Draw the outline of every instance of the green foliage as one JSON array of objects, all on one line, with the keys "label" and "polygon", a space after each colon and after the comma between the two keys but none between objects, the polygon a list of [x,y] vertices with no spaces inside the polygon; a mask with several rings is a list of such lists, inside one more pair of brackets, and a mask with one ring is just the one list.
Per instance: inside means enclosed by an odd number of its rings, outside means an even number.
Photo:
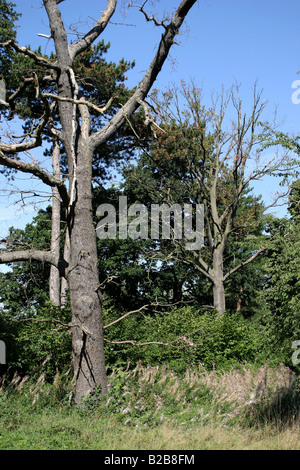
[{"label": "green foliage", "polygon": [[[17,262],[11,264],[11,271],[0,274],[0,292],[1,310],[11,314],[14,318],[24,314],[33,307],[36,309],[47,302],[48,298],[48,282],[50,270],[49,266],[33,261],[31,262]],[[51,209],[50,207],[45,211],[40,211],[38,215],[23,229],[10,228],[6,241],[7,250],[33,249],[42,250],[46,250],[50,249],[51,233]]]},{"label": "green foliage", "polygon": [[62,371],[70,367],[71,361],[71,337],[68,326],[71,316],[69,307],[61,309],[48,302],[44,306],[37,309],[31,308],[25,313],[20,313],[18,317],[14,317],[8,313],[2,312],[0,317],[1,339],[5,341],[7,349],[7,363],[11,374],[17,370],[23,374],[33,374],[38,370],[42,363],[46,364],[45,369],[48,378],[53,378],[57,370]]},{"label": "green foliage", "polygon": [[299,181],[294,183],[291,193],[289,203],[290,219],[283,219],[278,221],[276,225],[272,227],[273,233],[273,240],[268,253],[268,257],[266,265],[266,281],[264,289],[261,296],[265,305],[263,318],[262,320],[265,326],[265,346],[267,350],[271,350],[273,354],[277,357],[279,361],[293,367],[295,366],[292,362],[292,353],[293,355],[292,342],[300,339],[300,313],[299,309],[300,299],[300,274],[299,270],[300,260],[300,232],[299,203]]},{"label": "green foliage", "polygon": [[292,347],[292,342],[300,339],[300,314],[299,310],[300,298],[300,279],[299,275],[300,249],[299,224],[288,224],[286,229],[283,234],[277,233],[275,238],[273,248],[267,264],[267,271],[268,279],[263,293],[263,297],[266,303],[265,313],[263,319],[266,326],[266,339],[267,347],[276,350],[281,362],[285,362],[291,365]]},{"label": "green foliage", "polygon": [[[162,344],[150,344],[142,346],[133,346],[129,344],[106,344],[107,365],[112,368],[116,364],[136,363],[139,359],[144,364],[168,364],[174,371],[183,373],[188,367],[197,366],[200,362],[210,369],[231,367],[232,365],[256,360],[260,346],[259,334],[253,326],[250,320],[245,320],[238,314],[231,314],[227,312],[223,315],[219,315],[214,312],[201,313],[194,307],[171,308],[160,314],[143,314],[143,318],[139,318],[137,313],[121,321],[105,331],[105,337],[111,341],[116,341],[120,338],[124,341],[135,341],[139,343],[164,343]],[[121,316],[105,310],[104,315],[105,324]]]},{"label": "green foliage", "polygon": [[19,352],[17,363],[23,370],[30,374],[42,363],[46,361],[47,366],[45,369],[48,376],[53,377],[57,369],[61,372],[69,368],[71,363],[71,336],[68,325],[71,320],[70,308],[68,307],[61,309],[48,302],[44,307],[38,309],[37,313],[18,320],[23,324],[19,328],[19,333],[17,339],[15,337],[16,347]]},{"label": "green foliage", "polygon": [[[0,10],[1,14],[0,19],[0,42],[5,42],[11,39],[15,39],[16,35],[16,28],[15,24],[20,16],[15,10],[14,8],[16,5],[12,2],[5,0],[0,0]],[[0,78],[4,76],[9,72],[11,65],[11,57],[7,53],[6,49],[0,46]]]},{"label": "green foliage", "polygon": [[[49,300],[49,286],[48,282],[50,267],[33,261],[12,263],[10,271],[0,274],[0,299],[1,303],[0,320],[1,339],[7,344],[7,361],[12,372],[17,369],[25,372],[32,372],[44,361],[50,356],[50,360],[46,362],[49,376],[54,376],[57,367],[61,370],[70,365],[71,355],[71,337],[65,324],[69,323],[71,317],[69,305],[64,309],[56,308]],[[49,250],[51,237],[51,206],[46,211],[41,210],[31,223],[22,230],[11,227],[7,240],[7,248],[15,250],[27,248],[32,249]]]}]

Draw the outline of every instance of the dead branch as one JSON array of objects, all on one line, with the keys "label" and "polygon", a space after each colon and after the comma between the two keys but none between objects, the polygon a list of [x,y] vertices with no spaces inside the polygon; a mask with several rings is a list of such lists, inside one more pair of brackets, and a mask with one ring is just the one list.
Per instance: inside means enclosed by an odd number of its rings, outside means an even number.
[{"label": "dead branch", "polygon": [[146,310],[153,307],[173,307],[177,305],[182,303],[182,301],[181,301],[170,304],[164,304],[157,302],[153,302],[149,304],[144,305],[138,309],[130,311],[120,317],[112,322],[104,326],[103,325],[103,329],[109,328],[110,327],[121,321],[129,316],[133,314],[143,312],[141,311]]},{"label": "dead branch", "polygon": [[99,284],[96,290],[96,291],[104,289],[106,284],[113,282],[113,283],[118,284],[112,279],[117,279],[118,277],[114,275],[107,277],[103,282]]},{"label": "dead branch", "polygon": [[150,342],[138,343],[137,341],[133,340],[115,341],[107,340],[105,337],[103,341],[111,344],[130,344],[136,346],[143,346],[156,344],[154,345],[170,346],[175,347],[177,346],[173,346],[172,343],[179,340],[179,338],[169,343],[159,342]]},{"label": "dead branch", "polygon": [[103,326],[103,330],[104,329],[108,328],[114,325],[120,321],[124,319],[133,314],[143,312],[141,311],[145,310],[150,307],[151,304],[147,304],[138,309],[134,310],[131,311],[123,315],[116,320],[108,324]]},{"label": "dead branch", "polygon": [[101,16],[93,28],[81,39],[75,43],[69,45],[69,54],[71,59],[71,63],[73,62],[76,56],[88,48],[98,37],[104,30],[109,22],[110,19],[114,13],[117,4],[117,0],[107,0],[107,5]]},{"label": "dead branch", "polygon": [[86,335],[92,335],[92,333],[85,327],[81,324],[77,323],[65,323],[58,319],[44,319],[30,318],[27,318],[23,319],[11,319],[11,321],[18,322],[26,322],[28,321],[34,323],[54,323],[58,324],[64,328],[78,328],[82,330]]},{"label": "dead branch", "polygon": [[[0,164],[5,165],[6,167],[18,170],[24,173],[29,173],[37,177],[47,185],[53,187],[57,187],[60,195],[67,208],[69,202],[69,198],[68,191],[62,180],[54,176],[43,169],[39,165],[32,163],[23,162],[12,158],[6,157],[1,150],[1,144],[0,147]],[[14,145],[13,147],[19,147],[15,145]]]},{"label": "dead branch", "polygon": [[11,39],[4,43],[0,43],[0,46],[5,47],[11,47],[16,50],[15,51],[23,54],[28,56],[33,59],[36,63],[45,67],[52,70],[60,71],[60,67],[58,66],[56,62],[51,62],[50,60],[46,59],[45,58],[34,53],[34,52],[27,48],[22,46],[19,46],[14,39]]},{"label": "dead branch", "polygon": [[177,9],[170,22],[166,27],[164,33],[163,33],[155,55],[143,78],[137,87],[133,95],[108,123],[100,130],[94,133],[90,138],[90,144],[95,150],[102,142],[106,141],[124,124],[125,120],[130,118],[140,105],[140,102],[144,100],[156,79],[169,53],[171,46],[175,43],[174,38],[177,35],[184,20],[189,11],[196,2],[198,0],[183,0]]},{"label": "dead branch", "polygon": [[16,144],[8,144],[0,142],[0,152],[3,152],[7,154],[13,154],[29,150],[39,146],[42,144],[42,139],[41,135],[43,130],[48,122],[51,114],[52,108],[49,104],[48,100],[42,96],[43,105],[44,109],[44,113],[40,123],[37,126],[34,134],[30,136],[33,140],[20,143]]},{"label": "dead branch", "polygon": [[150,18],[149,16],[144,9],[144,7],[148,0],[145,0],[145,1],[141,7],[140,6],[139,11],[143,13],[147,22],[151,22],[152,21],[157,26],[162,26],[166,31],[167,27],[164,22],[165,21],[158,21],[153,14]]},{"label": "dead branch", "polygon": [[[183,336],[180,336],[171,341],[166,343],[166,342],[155,341],[143,342],[140,343],[135,340],[114,341],[104,338],[104,341],[111,344],[130,344],[136,346],[157,345],[174,347],[175,348],[190,347],[194,347],[197,345],[186,336],[188,336],[198,332],[198,331],[202,331],[202,328],[200,328],[191,332],[190,332]],[[178,345],[175,344],[178,343],[182,343]]]},{"label": "dead branch", "polygon": [[258,251],[245,261],[241,263],[237,266],[226,273],[223,278],[224,281],[231,275],[238,270],[244,266],[250,263],[255,259],[262,253],[268,249],[265,246],[264,248],[260,248]]},{"label": "dead branch", "polygon": [[60,262],[58,255],[52,252],[48,251],[44,251],[31,249],[32,250],[25,250],[4,252],[4,253],[0,251],[0,264],[4,264],[19,261],[30,261],[32,260],[49,263],[59,268]]},{"label": "dead branch", "polygon": [[72,103],[76,105],[84,105],[92,109],[98,113],[103,115],[109,108],[112,104],[112,103],[115,98],[115,96],[111,97],[107,103],[106,105],[101,108],[94,104],[94,103],[87,101],[86,100],[82,98],[78,100],[79,99],[75,99],[64,97],[63,97],[50,93],[43,93],[43,96],[59,101],[64,102],[68,102]]}]

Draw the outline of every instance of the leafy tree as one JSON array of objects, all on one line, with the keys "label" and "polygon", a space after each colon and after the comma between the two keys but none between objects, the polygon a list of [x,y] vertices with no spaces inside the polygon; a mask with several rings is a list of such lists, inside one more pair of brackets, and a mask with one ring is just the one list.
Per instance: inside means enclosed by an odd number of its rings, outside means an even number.
[{"label": "leafy tree", "polygon": [[[238,271],[259,258],[266,248],[266,236],[262,233],[265,219],[263,214],[266,208],[259,198],[250,193],[251,181],[279,171],[286,163],[286,153],[276,161],[259,163],[259,159],[265,139],[269,139],[269,128],[258,125],[264,107],[260,95],[255,88],[253,107],[248,118],[242,114],[242,105],[237,88],[219,97],[220,105],[207,110],[201,103],[201,92],[193,85],[189,87],[183,83],[181,95],[176,88],[164,94],[161,103],[154,97],[159,110],[159,121],[157,127],[157,138],[153,140],[150,150],[142,153],[136,166],[131,167],[126,173],[125,193],[134,194],[136,201],[148,200],[149,208],[151,203],[162,204],[204,204],[204,224],[205,242],[200,251],[187,250],[182,240],[172,239],[173,244],[161,241],[159,257],[163,252],[168,259],[191,267],[209,281],[213,288],[213,305],[220,314],[225,312],[225,282]],[[223,129],[226,112],[231,101],[237,114],[236,120],[229,131]],[[253,155],[258,162],[253,172],[248,169],[249,160]],[[179,104],[183,97],[185,106]]]},{"label": "leafy tree", "polygon": [[[11,270],[5,273],[1,273],[1,293],[0,295],[2,310],[9,310],[14,318],[25,313],[33,307],[37,308],[43,306],[48,300],[49,264],[36,263],[33,259],[30,263],[18,262],[10,265]],[[51,206],[46,211],[41,210],[31,223],[27,224],[24,230],[11,227],[8,235],[6,239],[6,244],[7,250],[12,251],[23,250],[25,246],[32,251],[33,249],[40,250],[47,249],[50,247],[51,235]]]},{"label": "leafy tree", "polygon": [[[14,8],[16,5],[12,2],[5,0],[0,0],[0,9],[1,13],[0,22],[0,42],[5,42],[12,39],[16,39],[16,33],[15,24],[21,15],[17,13]],[[10,72],[12,65],[12,59],[6,48],[0,45],[1,63],[1,69],[0,74],[2,79],[6,75]]]},{"label": "leafy tree", "polygon": [[272,227],[273,233],[273,241],[268,253],[268,260],[266,264],[266,269],[267,279],[262,296],[265,306],[265,314],[263,320],[265,322],[267,334],[265,347],[269,350],[276,351],[279,360],[291,364],[292,351],[292,342],[300,339],[300,315],[299,311],[300,293],[300,276],[299,272],[300,254],[300,239],[299,180],[294,183],[292,188],[289,200],[289,212],[291,216],[289,219],[281,219],[276,225]]},{"label": "leafy tree", "polygon": [[[47,359],[47,371],[49,375],[55,373],[57,367],[61,368],[70,364],[71,354],[71,347],[70,336],[66,327],[70,321],[70,312],[68,308],[63,311],[54,307],[53,303],[49,302],[49,265],[40,263],[33,260],[29,262],[19,262],[11,264],[11,270],[0,274],[0,323],[1,337],[7,345],[7,362],[12,373],[16,368],[24,373],[31,372]],[[50,248],[51,238],[51,207],[49,206],[46,211],[41,210],[31,223],[27,224],[24,230],[11,227],[6,242],[8,250],[21,250],[25,248],[41,250]]]}]

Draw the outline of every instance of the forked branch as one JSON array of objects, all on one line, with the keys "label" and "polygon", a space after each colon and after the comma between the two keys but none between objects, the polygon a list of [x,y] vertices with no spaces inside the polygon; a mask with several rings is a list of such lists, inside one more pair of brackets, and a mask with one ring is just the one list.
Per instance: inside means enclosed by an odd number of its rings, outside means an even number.
[{"label": "forked branch", "polygon": [[138,108],[148,94],[160,71],[169,53],[171,47],[174,43],[174,38],[179,32],[181,26],[187,14],[197,0],[183,0],[177,9],[170,22],[166,27],[162,36],[156,53],[143,78],[132,96],[110,121],[110,122],[99,131],[95,133],[90,137],[91,145],[95,149],[102,143],[108,140],[124,123],[126,119],[130,119],[133,114]]},{"label": "forked branch", "polygon": [[117,2],[116,0],[108,0],[107,5],[101,16],[93,28],[81,39],[75,43],[69,46],[69,53],[72,64],[76,56],[86,50],[98,37],[104,30],[113,14],[114,14]]}]

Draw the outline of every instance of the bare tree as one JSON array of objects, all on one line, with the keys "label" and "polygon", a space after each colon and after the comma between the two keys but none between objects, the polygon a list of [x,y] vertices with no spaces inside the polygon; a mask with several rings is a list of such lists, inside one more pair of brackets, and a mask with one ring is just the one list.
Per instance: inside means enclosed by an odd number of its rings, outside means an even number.
[{"label": "bare tree", "polygon": [[[256,229],[261,223],[263,213],[271,207],[275,207],[288,194],[289,188],[282,190],[268,206],[258,203],[239,213],[244,195],[251,182],[262,179],[266,175],[286,174],[291,168],[290,152],[284,149],[279,155],[272,149],[272,156],[267,157],[263,150],[276,139],[275,121],[269,125],[261,122],[266,103],[254,84],[252,108],[248,114],[244,112],[238,86],[233,86],[227,93],[223,92],[214,99],[210,108],[203,106],[202,91],[193,83],[189,86],[184,83],[181,89],[175,87],[164,93],[160,101],[154,93],[155,111],[158,123],[157,134],[150,151],[131,174],[134,187],[143,188],[153,201],[171,205],[186,202],[196,204],[203,204],[205,245],[199,250],[186,250],[184,239],[176,239],[173,233],[172,248],[165,244],[153,253],[153,257],[171,262],[176,261],[192,267],[212,283],[213,289],[213,306],[222,315],[225,310],[225,282],[234,273],[259,257],[267,249],[266,238],[259,235],[254,235]],[[247,255],[230,268],[223,267],[229,240],[238,234],[252,246]],[[147,176],[147,166],[150,172]]]},{"label": "bare tree", "polygon": [[[57,189],[62,203],[67,210],[67,222],[70,245],[70,259],[66,260],[53,251],[24,250],[0,254],[0,263],[31,259],[49,263],[58,269],[67,280],[69,287],[73,326],[72,333],[73,362],[76,380],[75,400],[77,404],[94,386],[100,385],[104,394],[107,390],[101,306],[101,299],[97,288],[99,284],[96,236],[93,222],[92,199],[92,165],[95,152],[99,146],[109,140],[131,117],[145,99],[158,75],[166,59],[184,20],[197,0],[183,0],[167,23],[161,23],[162,35],[153,59],[140,82],[128,100],[99,131],[91,133],[91,113],[101,113],[109,106],[110,102],[97,106],[81,97],[73,68],[75,58],[90,47],[103,32],[115,13],[118,0],[107,0],[106,7],[96,23],[85,36],[73,43],[68,44],[66,31],[58,5],[61,1],[53,0],[43,0],[43,5],[48,15],[50,30],[56,53],[55,59],[46,59],[36,54],[27,48],[19,46],[13,39],[1,45],[11,47],[20,53],[26,55],[48,70],[47,80],[57,86],[57,94],[47,95],[40,83],[32,82],[43,105],[43,114],[34,130],[16,144],[0,142],[0,164],[38,177],[47,185]],[[58,134],[67,156],[68,168],[68,187],[62,180],[34,163],[28,163],[19,159],[21,152],[42,145],[43,130],[51,124],[51,116],[56,103],[59,111],[60,128]]]}]

